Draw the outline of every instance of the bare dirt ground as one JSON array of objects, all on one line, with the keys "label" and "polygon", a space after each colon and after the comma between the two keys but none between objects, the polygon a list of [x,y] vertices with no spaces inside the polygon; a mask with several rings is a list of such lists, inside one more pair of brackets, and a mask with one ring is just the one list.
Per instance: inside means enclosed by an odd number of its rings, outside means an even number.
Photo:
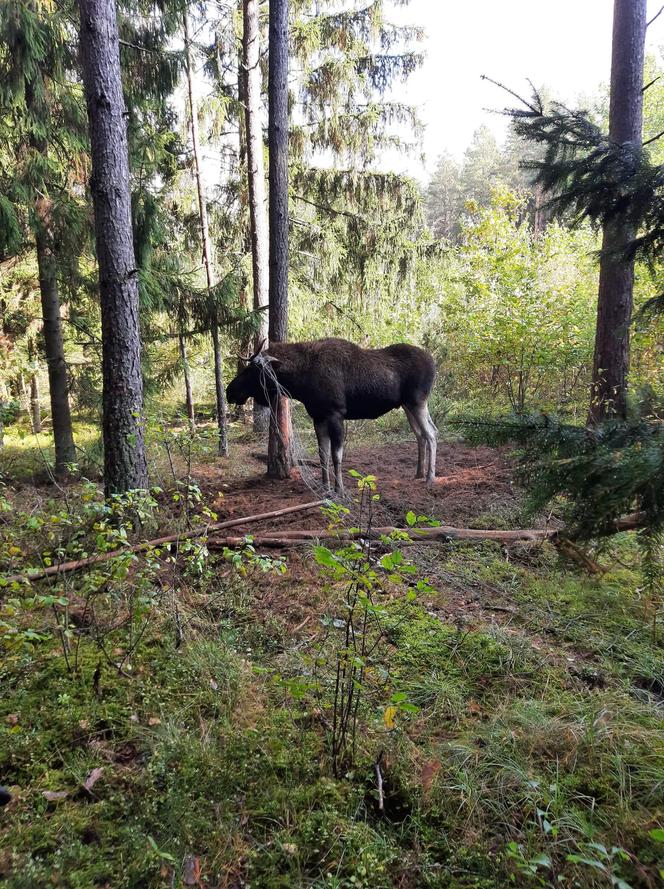
[{"label": "bare dirt ground", "polygon": [[[371,446],[356,445],[349,450],[344,463],[347,497],[342,501],[351,511],[347,524],[357,523],[357,482],[347,474],[350,468],[375,476],[380,499],[376,505],[372,524],[404,526],[408,510],[458,527],[512,527],[524,495],[515,482],[515,467],[506,450],[447,442],[439,444],[436,482],[433,488],[414,478],[417,453],[416,443],[403,440]],[[548,660],[569,663],[583,661],[583,654],[520,625],[518,608],[490,581],[455,570],[449,544],[413,546],[407,553],[438,591],[425,606],[442,620],[470,630],[496,626],[527,641]],[[234,462],[241,477],[229,477],[221,466],[196,466],[195,477],[220,520],[265,512],[325,497],[316,463],[311,459],[304,470],[310,485],[305,484],[297,469],[290,480],[277,480],[266,478],[266,455],[260,453],[255,442],[240,446],[241,456]],[[307,636],[329,604],[329,598],[308,546],[268,551],[272,555],[285,555],[290,570],[283,576],[256,577],[255,614],[259,620],[279,619],[293,636]],[[320,529],[327,523],[318,509],[267,520],[251,527],[239,526],[233,533],[254,533],[292,529]],[[503,550],[504,559],[513,563],[537,561],[540,545],[525,543]]]},{"label": "bare dirt ground", "polygon": [[[405,515],[409,510],[453,526],[470,527],[506,527],[519,506],[522,494],[514,482],[514,468],[506,451],[485,447],[472,447],[459,443],[441,443],[438,451],[436,484],[432,487],[414,478],[417,450],[415,442],[399,441],[373,446],[353,446],[345,460],[346,497],[342,502],[351,510],[348,525],[357,523],[357,481],[348,475],[348,469],[375,476],[380,498],[376,505],[372,524],[405,526]],[[255,443],[241,445],[241,454],[234,462],[241,477],[231,478],[217,465],[197,466],[194,475],[220,520],[266,512],[325,497],[320,485],[309,487],[296,470],[290,480],[267,479],[265,455],[260,453]],[[502,604],[491,585],[451,574],[445,565],[447,548],[443,544],[413,547],[408,553],[442,592],[434,605],[441,618],[476,627],[487,622],[509,624],[512,614],[510,606]],[[286,576],[257,578],[259,610],[270,616],[279,615],[293,632],[305,625],[324,607],[321,577],[306,547],[283,550],[290,568]],[[254,533],[292,529],[316,529],[325,527],[326,521],[318,509],[268,520],[256,525],[238,527],[233,533]],[[312,460],[304,470],[310,485],[312,476],[319,480],[319,470]]]},{"label": "bare dirt ground", "polygon": [[[365,475],[374,475],[381,498],[376,508],[376,520],[403,525],[406,512],[410,510],[452,525],[463,525],[473,518],[496,509],[500,512],[516,507],[519,498],[513,483],[513,468],[503,452],[489,448],[474,448],[459,444],[442,444],[438,451],[436,483],[428,488],[423,481],[414,479],[417,451],[415,443],[395,442],[372,447],[356,447],[346,456],[344,468],[347,496],[343,503],[353,510],[357,484],[346,472],[350,467]],[[221,468],[203,467],[195,474],[221,520],[273,510],[325,496],[319,484],[319,472],[313,461],[309,461],[306,474],[316,476],[313,491],[295,470],[293,478],[285,481],[268,479],[265,474],[265,459],[253,446],[245,447],[239,459],[244,476],[230,480],[223,477]],[[273,521],[269,529],[321,527],[321,516],[314,512],[281,517]]]}]

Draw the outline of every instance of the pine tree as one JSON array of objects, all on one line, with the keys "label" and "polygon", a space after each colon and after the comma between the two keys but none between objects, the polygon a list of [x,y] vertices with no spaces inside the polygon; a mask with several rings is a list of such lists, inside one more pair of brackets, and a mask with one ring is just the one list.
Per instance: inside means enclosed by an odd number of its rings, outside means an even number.
[{"label": "pine tree", "polygon": [[571,110],[555,102],[546,110],[538,93],[524,107],[508,109],[517,134],[546,147],[543,160],[525,162],[536,174],[536,180],[546,193],[553,196],[555,207],[573,223],[588,219],[603,230],[595,353],[589,421],[600,422],[611,415],[625,419],[627,411],[627,380],[629,368],[629,330],[632,312],[633,264],[637,256],[654,263],[664,247],[664,204],[661,198],[663,168],[652,162],[648,141],[641,145],[644,49],[646,22],[645,0],[615,0],[610,117],[608,134],[604,133],[587,112]]},{"label": "pine tree", "polygon": [[[595,423],[613,415],[625,419],[627,411],[627,380],[629,368],[629,331],[633,304],[634,260],[620,255],[635,238],[636,232],[630,221],[617,216],[604,225],[600,271],[597,324],[589,421]],[[613,40],[609,124],[609,139],[615,144],[640,148],[642,135],[643,76],[646,23],[646,0],[614,0]]]},{"label": "pine tree", "polygon": [[[253,277],[253,308],[261,313],[261,323],[254,343],[256,351],[268,338],[269,272],[269,236],[265,202],[265,182],[262,127],[260,117],[261,95],[260,42],[259,7],[258,0],[243,0],[243,18],[242,61],[244,92],[244,119],[246,131],[247,172],[250,219],[250,231]],[[268,431],[269,410],[254,403],[254,433],[263,434]]]},{"label": "pine tree", "polygon": [[127,133],[120,67],[117,18],[114,0],[79,0],[81,31],[80,41],[84,82],[89,121],[92,164],[91,192],[93,197],[102,317],[103,363],[103,423],[105,467],[104,480],[107,495],[147,487],[148,477],[143,434],[143,387],[140,356],[141,351],[138,312],[138,282],[132,235]]},{"label": "pine tree", "polygon": [[[288,337],[288,278],[289,256],[288,159],[288,0],[271,0],[270,4],[268,97],[269,101],[268,137],[269,155],[269,343],[285,342]],[[279,478],[287,478],[292,470],[290,415],[288,400],[283,397],[278,397],[271,413],[268,449],[268,475]]]}]

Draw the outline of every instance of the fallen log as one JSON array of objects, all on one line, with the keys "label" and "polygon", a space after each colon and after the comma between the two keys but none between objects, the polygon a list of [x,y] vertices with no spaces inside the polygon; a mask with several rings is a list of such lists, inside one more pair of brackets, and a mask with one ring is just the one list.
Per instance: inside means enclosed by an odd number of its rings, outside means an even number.
[{"label": "fallen log", "polygon": [[[417,529],[382,526],[367,530],[296,529],[239,536],[210,537],[207,546],[212,550],[244,546],[250,536],[254,545],[276,548],[304,545],[314,540],[340,542],[369,538],[376,539],[396,533],[409,536],[399,541],[401,545],[414,545],[452,540],[493,540],[508,544],[521,541],[539,542],[548,541],[594,574],[602,569],[577,547],[572,545],[570,539],[561,530],[521,529],[509,530],[473,529],[442,525]],[[328,500],[320,500],[259,514],[213,523],[198,529],[145,541],[126,548],[48,567],[23,574],[16,574],[2,578],[4,586],[13,582],[28,582],[75,571],[108,561],[127,553],[136,553],[171,543],[208,535],[213,531],[256,523],[263,520],[319,507],[327,504]],[[636,512],[619,519],[607,533],[636,530],[644,526],[644,513]]]},{"label": "fallen log", "polygon": [[[553,532],[530,529],[503,531],[458,528],[449,526],[441,526],[418,529],[384,526],[373,528],[369,531],[363,530],[348,531],[344,530],[316,529],[287,530],[250,535],[254,545],[276,546],[281,542],[285,545],[310,542],[314,540],[329,540],[342,542],[359,539],[377,539],[394,534],[408,534],[409,538],[399,542],[414,544],[428,542],[438,542],[451,539],[483,540],[488,539],[497,540],[509,543],[522,540],[531,541],[539,541],[549,539]],[[209,539],[208,546],[215,548],[222,546],[237,546],[246,541],[246,537],[234,536],[213,537]]]},{"label": "fallen log", "polygon": [[319,500],[252,515],[213,523],[185,532],[169,535],[143,542],[124,548],[78,560],[61,563],[41,569],[30,570],[26,573],[13,575],[2,578],[4,585],[15,582],[28,582],[78,570],[108,561],[128,553],[136,553],[164,545],[207,535],[211,532],[233,527],[252,524],[268,519],[321,507],[329,501]]},{"label": "fallen log", "polygon": [[[322,529],[294,529],[250,535],[253,545],[271,548],[286,548],[309,544],[313,541],[342,543],[360,539],[379,539],[396,533],[409,536],[399,541],[400,545],[413,545],[442,542],[449,540],[495,540],[506,545],[519,542],[549,542],[558,548],[563,554],[577,562],[591,573],[601,573],[604,569],[595,562],[558,529],[519,529],[513,530],[473,529],[442,525],[417,529],[388,526],[375,527],[370,530]],[[213,550],[245,546],[247,537],[235,536],[213,536],[208,541],[208,547]],[[612,529],[612,533],[637,529],[643,526],[643,513],[633,513],[617,521]]]},{"label": "fallen log", "polygon": [[[344,530],[336,531],[328,529],[307,530],[287,530],[279,532],[268,532],[250,535],[253,545],[271,547],[304,545],[313,541],[331,541],[341,543],[361,539],[371,539],[375,540],[397,533],[401,535],[406,534],[410,537],[399,540],[400,545],[415,545],[423,543],[432,543],[455,539],[468,540],[496,540],[508,543],[519,541],[542,541],[550,538],[553,532],[530,529],[503,531],[458,528],[449,526],[440,526],[415,530],[411,528],[400,528],[393,526],[374,527],[371,531],[362,530],[348,531]],[[208,548],[213,549],[242,546],[246,541],[246,537],[234,536],[209,537]]]}]

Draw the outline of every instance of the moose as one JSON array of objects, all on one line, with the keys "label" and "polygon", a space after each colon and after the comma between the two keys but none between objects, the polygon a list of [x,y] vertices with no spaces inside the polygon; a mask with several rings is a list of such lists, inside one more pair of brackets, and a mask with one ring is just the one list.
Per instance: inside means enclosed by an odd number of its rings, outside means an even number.
[{"label": "moose", "polygon": [[344,421],[348,419],[373,419],[402,406],[418,444],[417,479],[425,476],[428,484],[434,482],[436,466],[436,428],[430,416],[427,401],[434,381],[436,369],[433,357],[424,349],[401,343],[378,349],[365,349],[340,338],[327,338],[311,342],[275,343],[265,350],[263,341],[251,357],[238,356],[247,364],[227,386],[227,402],[242,405],[251,397],[262,406],[271,406],[279,393],[300,401],[312,419],[317,437],[323,484],[328,489],[330,484],[329,463],[332,456],[336,492],[344,494],[341,468],[345,435]]}]

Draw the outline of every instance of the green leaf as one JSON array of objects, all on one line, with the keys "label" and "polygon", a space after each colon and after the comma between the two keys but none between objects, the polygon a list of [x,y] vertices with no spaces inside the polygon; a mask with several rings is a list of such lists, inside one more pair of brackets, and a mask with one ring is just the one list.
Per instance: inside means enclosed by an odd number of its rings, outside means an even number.
[{"label": "green leaf", "polygon": [[320,565],[327,567],[336,567],[337,561],[333,553],[326,547],[318,545],[313,548],[315,561]]}]

